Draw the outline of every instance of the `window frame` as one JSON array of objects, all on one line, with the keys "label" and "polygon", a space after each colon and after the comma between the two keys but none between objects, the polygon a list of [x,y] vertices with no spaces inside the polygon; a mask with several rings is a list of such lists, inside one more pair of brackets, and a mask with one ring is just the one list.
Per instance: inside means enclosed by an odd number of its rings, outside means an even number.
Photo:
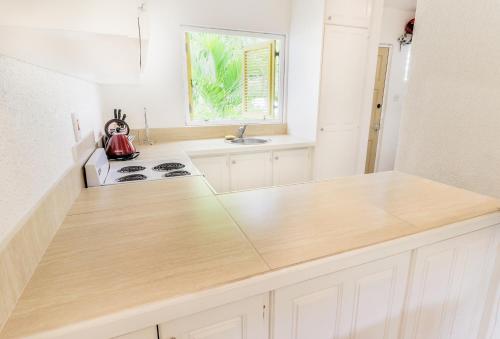
[{"label": "window frame", "polygon": [[[287,34],[282,34],[268,33],[207,27],[199,26],[182,25],[181,29],[184,59],[183,76],[185,103],[185,126],[189,127],[202,126],[247,125],[258,125],[281,124],[285,123],[285,102],[287,69],[286,65],[287,45]],[[188,43],[186,33],[197,32],[213,33],[227,35],[253,37],[279,41],[281,46],[279,58],[280,72],[279,77],[274,80],[278,82],[278,116],[274,119],[264,119],[234,120],[221,119],[205,121],[206,120],[193,120],[191,117],[191,93],[192,89],[189,83],[191,66],[189,58],[189,54],[187,49]]]}]

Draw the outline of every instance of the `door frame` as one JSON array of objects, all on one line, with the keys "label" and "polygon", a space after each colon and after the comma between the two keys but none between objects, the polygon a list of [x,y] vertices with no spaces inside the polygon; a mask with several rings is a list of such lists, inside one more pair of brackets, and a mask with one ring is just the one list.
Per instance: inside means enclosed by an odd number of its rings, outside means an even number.
[{"label": "door frame", "polygon": [[[382,149],[383,132],[385,127],[385,120],[387,109],[387,103],[389,91],[390,80],[392,61],[393,52],[394,44],[380,43],[377,48],[389,48],[388,58],[388,62],[385,80],[384,89],[384,99],[382,104],[382,108],[380,122],[380,127],[377,141],[375,161],[374,168],[374,173],[378,172],[380,153]],[[366,158],[369,156],[367,152],[365,159],[366,164]],[[370,125],[371,123],[371,112],[370,113]]]}]

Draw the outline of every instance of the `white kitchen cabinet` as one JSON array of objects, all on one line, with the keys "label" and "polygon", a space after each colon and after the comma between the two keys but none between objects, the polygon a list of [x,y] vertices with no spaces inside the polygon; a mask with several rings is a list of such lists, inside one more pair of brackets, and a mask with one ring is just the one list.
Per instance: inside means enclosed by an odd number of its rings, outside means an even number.
[{"label": "white kitchen cabinet", "polygon": [[160,339],[264,339],[268,337],[269,323],[269,294],[254,297],[206,311],[202,312],[166,323],[159,325]]},{"label": "white kitchen cabinet", "polygon": [[216,156],[193,157],[192,161],[196,167],[205,177],[209,183],[217,193],[224,193],[229,191],[229,176],[228,155],[219,155]]},{"label": "white kitchen cabinet", "polygon": [[233,155],[230,156],[230,191],[237,191],[264,187],[268,187],[272,185],[272,152],[259,152],[257,153],[245,153]]},{"label": "white kitchen cabinet", "polygon": [[138,331],[121,336],[113,338],[114,339],[158,339],[158,334],[156,325],[143,330]]},{"label": "white kitchen cabinet", "polygon": [[326,0],[325,23],[330,24],[355,27],[361,27],[368,28],[370,24],[370,20],[372,11],[372,0]]},{"label": "white kitchen cabinet", "polygon": [[369,31],[365,29],[328,25],[325,27],[320,107],[318,122],[317,144],[315,150],[315,178],[322,180],[329,179],[340,176],[355,175],[357,170],[359,150],[360,124],[363,106],[363,95],[366,84],[369,42]]},{"label": "white kitchen cabinet", "polygon": [[282,185],[307,182],[311,179],[311,153],[310,149],[307,148],[303,149],[298,149],[275,151],[273,153],[273,185]]},{"label": "white kitchen cabinet", "polygon": [[477,337],[494,264],[498,245],[498,227],[487,229],[452,239],[423,247],[416,251],[415,263],[409,288],[409,297],[405,312],[404,329],[404,339],[410,339],[459,338],[468,339]]},{"label": "white kitchen cabinet", "polygon": [[344,270],[277,290],[274,299],[274,339],[311,339],[354,338],[360,339],[397,338],[404,300],[410,261],[410,252]]}]

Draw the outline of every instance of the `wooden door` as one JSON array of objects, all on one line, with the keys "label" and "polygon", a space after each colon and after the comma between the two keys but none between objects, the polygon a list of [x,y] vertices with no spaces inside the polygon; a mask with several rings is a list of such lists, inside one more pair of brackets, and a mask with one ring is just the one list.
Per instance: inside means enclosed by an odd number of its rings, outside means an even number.
[{"label": "wooden door", "polygon": [[341,339],[345,338],[368,339],[397,339],[407,283],[407,279],[410,263],[410,252],[402,254],[337,272],[332,274],[280,289],[275,291],[274,324],[274,339]]},{"label": "wooden door", "polygon": [[418,339],[422,338],[431,339],[464,339],[477,338],[493,268],[499,243],[499,227],[494,227],[423,247],[417,250],[410,284],[408,304],[405,309],[404,329],[403,334],[403,339]]},{"label": "wooden door", "polygon": [[311,162],[310,149],[304,148],[305,149],[300,149],[276,151],[273,152],[273,185],[285,185],[310,181],[311,177]]},{"label": "wooden door", "polygon": [[198,157],[192,158],[192,162],[196,167],[205,177],[208,182],[217,193],[224,193],[229,191],[229,173],[228,158],[225,154],[220,156],[214,156]]},{"label": "wooden door", "polygon": [[373,173],[375,170],[375,165],[377,154],[379,135],[384,98],[386,79],[387,74],[389,53],[390,49],[387,47],[379,47],[378,54],[377,67],[374,91],[371,121],[369,133],[367,154],[365,172],[368,173]]},{"label": "wooden door", "polygon": [[234,155],[230,156],[230,186],[231,191],[237,191],[264,187],[268,187],[272,185],[272,152],[260,152],[258,153],[250,153]]},{"label": "wooden door", "polygon": [[202,312],[159,325],[159,339],[263,339],[267,338],[268,332],[269,318],[268,314],[269,306],[269,294],[264,294],[206,311]]}]

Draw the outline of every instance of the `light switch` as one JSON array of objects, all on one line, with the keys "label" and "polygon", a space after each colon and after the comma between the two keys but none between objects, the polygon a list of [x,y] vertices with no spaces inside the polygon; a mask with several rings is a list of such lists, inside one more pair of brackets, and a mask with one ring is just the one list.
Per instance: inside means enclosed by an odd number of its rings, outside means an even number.
[{"label": "light switch", "polygon": [[73,128],[75,141],[76,143],[80,142],[81,138],[81,131],[80,126],[79,117],[76,113],[72,113],[71,115]]}]

